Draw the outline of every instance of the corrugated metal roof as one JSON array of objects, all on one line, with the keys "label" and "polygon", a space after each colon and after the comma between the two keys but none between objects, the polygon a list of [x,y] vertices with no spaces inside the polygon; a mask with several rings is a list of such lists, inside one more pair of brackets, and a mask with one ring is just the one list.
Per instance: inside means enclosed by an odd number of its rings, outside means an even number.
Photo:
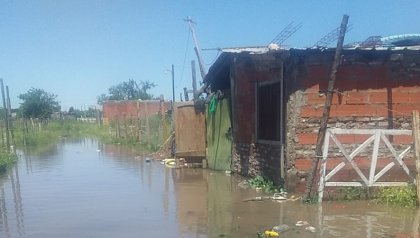
[{"label": "corrugated metal roof", "polygon": [[[278,52],[292,50],[318,50],[322,51],[327,50],[335,50],[335,48],[334,47],[324,48],[281,48],[277,50],[272,50],[268,48],[270,47],[263,47],[260,46],[256,47],[240,47],[226,48],[220,49],[221,52],[226,53],[238,54],[242,53],[255,54],[265,54],[269,52]],[[387,51],[392,50],[390,51],[412,50],[420,50],[420,45],[416,45],[418,46],[384,46],[368,47],[350,46],[344,47],[344,50],[370,50]]]}]

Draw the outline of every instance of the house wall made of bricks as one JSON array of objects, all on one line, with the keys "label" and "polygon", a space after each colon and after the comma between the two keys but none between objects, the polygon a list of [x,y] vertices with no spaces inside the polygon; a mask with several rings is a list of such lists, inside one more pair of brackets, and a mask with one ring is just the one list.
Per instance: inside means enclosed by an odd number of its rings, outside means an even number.
[{"label": "house wall made of bricks", "polygon": [[280,80],[279,75],[279,68],[277,64],[270,64],[266,67],[261,65],[259,60],[247,58],[245,59],[236,61],[231,69],[235,72],[230,73],[234,79],[232,107],[233,107],[233,136],[232,167],[233,171],[241,174],[245,176],[252,176],[261,175],[278,183],[282,182],[280,176],[280,148],[279,144],[258,143],[256,136],[256,92],[257,82]]},{"label": "house wall made of bricks", "polygon": [[[345,62],[346,54],[337,72],[336,91],[333,97],[328,127],[348,129],[411,129],[411,110],[420,110],[420,54],[416,52],[405,57],[407,60],[393,61],[391,55],[371,55],[370,61],[356,60],[350,55],[351,62]],[[291,71],[286,73],[286,82],[289,86],[287,110],[288,115],[286,160],[288,187],[292,190],[303,191],[307,176],[312,166],[312,160],[315,156],[316,140],[325,101],[325,94],[331,69],[332,57],[325,55],[312,55],[293,60]],[[368,136],[341,135],[338,139],[343,143],[353,146],[363,142]],[[392,143],[397,149],[406,146],[412,142],[411,136],[392,136]],[[364,163],[361,167],[362,171],[368,170],[369,164]],[[411,160],[407,159],[410,169],[414,168]],[[328,170],[338,163],[333,161]],[[359,156],[369,156],[367,153]],[[409,153],[408,158],[413,156]]]}]

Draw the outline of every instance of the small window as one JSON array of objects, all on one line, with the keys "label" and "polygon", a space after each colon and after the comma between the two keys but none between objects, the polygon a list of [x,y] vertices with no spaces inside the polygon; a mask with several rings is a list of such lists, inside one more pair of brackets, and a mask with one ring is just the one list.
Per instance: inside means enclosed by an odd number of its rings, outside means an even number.
[{"label": "small window", "polygon": [[258,84],[257,99],[257,119],[258,127],[257,132],[258,140],[276,141],[280,141],[280,122],[281,124],[280,115],[281,103],[280,82],[265,83]]}]

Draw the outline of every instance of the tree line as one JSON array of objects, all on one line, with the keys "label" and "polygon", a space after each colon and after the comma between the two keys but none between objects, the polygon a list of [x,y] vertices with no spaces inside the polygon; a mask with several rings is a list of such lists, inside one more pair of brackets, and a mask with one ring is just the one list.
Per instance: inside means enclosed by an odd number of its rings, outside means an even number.
[{"label": "tree line", "polygon": [[[42,89],[32,87],[25,93],[19,95],[18,98],[22,101],[17,111],[19,116],[26,119],[35,118],[43,120],[49,119],[53,113],[61,111],[60,103],[57,99],[57,95],[46,91]],[[157,85],[155,83],[148,81],[143,81],[137,82],[131,78],[129,80],[110,87],[108,93],[104,93],[98,96],[97,99],[98,104],[101,105],[106,101],[111,100],[139,100],[137,99],[145,100],[154,99],[153,95],[147,91]],[[68,113],[70,115],[77,116],[83,115],[81,111],[74,108],[75,107],[70,107]],[[91,109],[84,113],[87,115]]]}]

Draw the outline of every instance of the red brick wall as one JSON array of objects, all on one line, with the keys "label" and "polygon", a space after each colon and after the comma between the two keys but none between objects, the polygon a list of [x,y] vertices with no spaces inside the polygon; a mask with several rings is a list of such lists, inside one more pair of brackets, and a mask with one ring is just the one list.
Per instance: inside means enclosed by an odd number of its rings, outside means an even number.
[{"label": "red brick wall", "polygon": [[[336,89],[341,93],[334,93],[330,114],[329,127],[333,127],[349,129],[357,128],[372,129],[411,129],[411,110],[420,110],[420,71],[411,71],[404,66],[403,61],[399,67],[383,58],[384,63],[380,65],[365,63],[343,63],[339,68],[337,74]],[[298,176],[296,186],[301,189],[307,174],[311,167],[311,162],[313,158],[318,130],[325,100],[325,95],[331,66],[327,63],[320,64],[305,64],[306,71],[304,76],[296,78],[290,76],[287,80],[295,80],[296,88],[291,89],[290,96],[289,106],[298,104],[298,109],[294,113],[294,125],[288,125],[294,127],[294,133],[289,134],[293,137],[288,140],[288,147],[293,147],[288,154],[288,169],[292,169]],[[346,144],[361,143],[366,136],[343,135],[338,139]],[[393,136],[392,142],[397,148],[412,142],[411,136]],[[368,164],[361,163],[362,169],[367,169]],[[305,61],[316,61],[308,56]],[[407,159],[408,163],[413,166],[412,160]],[[301,98],[300,102],[296,102],[296,98]]]},{"label": "red brick wall", "polygon": [[[104,123],[108,123],[115,120],[124,120],[143,117],[148,116],[155,115],[159,113],[161,109],[161,102],[158,100],[146,100],[142,101],[132,100],[128,100],[126,101],[108,101],[104,102],[103,107],[103,113]],[[170,102],[164,101],[162,104],[164,113],[170,108]]]},{"label": "red brick wall", "polygon": [[267,81],[275,79],[279,76],[278,66],[274,65],[270,67],[262,67],[257,60],[251,63],[246,59],[242,60],[238,60],[232,68],[234,71],[234,91],[232,103],[233,111],[233,137],[234,139],[232,157],[234,171],[246,176],[254,176],[259,174],[271,179],[280,184],[280,146],[278,145],[257,143],[257,139],[255,134],[256,130],[256,94],[256,90],[257,82]]},{"label": "red brick wall", "polygon": [[[256,82],[260,80],[272,80],[280,75],[274,73],[273,69],[284,67],[285,92],[287,105],[285,110],[286,116],[286,159],[285,163],[286,181],[290,190],[302,188],[314,157],[315,144],[325,101],[325,94],[330,73],[334,51],[300,51],[296,52],[290,51],[287,56],[279,56],[283,61],[255,56],[239,55],[232,65],[233,89],[232,101],[233,113],[233,131],[234,143],[232,155],[234,171],[246,175],[263,174],[275,181],[279,181],[280,156],[279,145],[265,145],[256,143],[255,124],[255,90]],[[340,93],[334,94],[328,126],[337,128],[354,129],[411,129],[411,119],[410,114],[412,110],[420,110],[420,52],[358,51],[345,51],[337,75],[336,88]],[[411,136],[394,136],[391,140],[398,150],[412,141]],[[340,140],[348,145],[361,142],[366,136],[340,136]],[[400,60],[393,60],[393,54],[405,54]],[[367,166],[366,160],[358,160],[361,165]],[[386,164],[381,161],[379,165]],[[411,161],[406,161],[412,166]]]}]

